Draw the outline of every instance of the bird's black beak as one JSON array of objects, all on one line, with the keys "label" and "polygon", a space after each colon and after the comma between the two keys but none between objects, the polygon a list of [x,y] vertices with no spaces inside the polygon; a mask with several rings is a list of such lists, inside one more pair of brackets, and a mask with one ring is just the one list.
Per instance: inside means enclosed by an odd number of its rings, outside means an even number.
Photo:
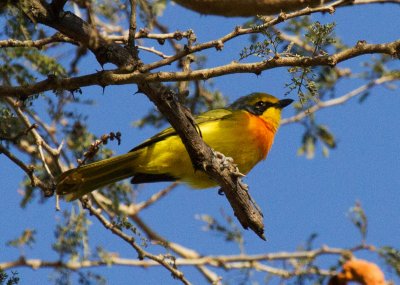
[{"label": "bird's black beak", "polygon": [[290,99],[283,99],[279,101],[278,104],[278,108],[282,109],[291,104],[294,100]]}]

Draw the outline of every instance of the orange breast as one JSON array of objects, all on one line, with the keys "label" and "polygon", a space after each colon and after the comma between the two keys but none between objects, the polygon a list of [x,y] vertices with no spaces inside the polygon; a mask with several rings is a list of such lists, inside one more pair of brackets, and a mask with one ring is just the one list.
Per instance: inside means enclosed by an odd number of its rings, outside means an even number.
[{"label": "orange breast", "polygon": [[248,116],[249,124],[248,129],[249,127],[249,133],[251,133],[254,138],[261,155],[262,155],[262,159],[265,159],[273,143],[276,129],[272,124],[270,124],[260,117],[251,114],[247,114]]}]

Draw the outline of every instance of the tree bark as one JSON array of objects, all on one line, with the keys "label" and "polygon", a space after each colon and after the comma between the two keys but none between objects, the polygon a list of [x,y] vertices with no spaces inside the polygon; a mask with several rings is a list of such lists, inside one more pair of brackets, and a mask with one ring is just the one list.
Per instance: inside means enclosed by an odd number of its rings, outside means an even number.
[{"label": "tree bark", "polygon": [[34,23],[40,23],[53,28],[70,38],[91,50],[100,64],[103,65],[106,63],[112,63],[120,68],[135,67],[135,59],[129,52],[127,49],[115,43],[108,41],[99,35],[96,28],[74,14],[70,12],[66,12],[61,9],[63,7],[55,7],[43,1],[37,0],[33,0],[29,1],[25,0],[18,1],[18,6],[25,15]]},{"label": "tree bark", "polygon": [[202,14],[208,14],[219,15],[227,17],[233,17],[237,16],[242,17],[247,17],[259,15],[270,15],[302,9],[308,6],[315,7],[333,1],[331,0],[173,0],[177,3],[187,8],[198,12]]}]

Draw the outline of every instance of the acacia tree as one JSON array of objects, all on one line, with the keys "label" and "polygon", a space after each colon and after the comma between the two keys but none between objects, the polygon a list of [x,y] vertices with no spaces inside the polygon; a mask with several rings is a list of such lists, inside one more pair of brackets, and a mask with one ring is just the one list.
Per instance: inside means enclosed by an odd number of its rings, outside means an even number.
[{"label": "acacia tree", "polygon": [[[221,157],[206,145],[197,131],[192,115],[210,108],[224,106],[229,99],[212,84],[212,78],[229,79],[233,74],[250,73],[258,75],[285,67],[286,86],[282,87],[288,95],[298,99],[293,116],[283,119],[282,124],[297,124],[304,128],[299,153],[313,157],[316,145],[320,143],[325,154],[336,145],[335,137],[326,126],[319,123],[316,114],[320,109],[342,104],[356,96],[365,99],[376,85],[394,84],[400,77],[396,64],[400,54],[400,39],[390,42],[371,44],[361,38],[354,46],[347,46],[334,32],[335,11],[346,6],[387,2],[398,10],[398,1],[337,1],[318,6],[294,6],[277,8],[285,11],[278,15],[258,16],[250,9],[242,15],[236,5],[223,7],[222,12],[209,12],[216,14],[253,17],[236,19],[237,23],[228,33],[222,33],[208,41],[199,42],[196,37],[196,27],[183,31],[171,30],[160,18],[165,9],[175,9],[165,1],[102,1],[56,0],[10,1],[0,3],[3,28],[0,44],[1,65],[0,70],[0,151],[2,160],[9,159],[24,175],[21,207],[33,207],[42,203],[54,203],[56,209],[63,212],[58,218],[52,250],[58,254],[56,259],[30,258],[22,251],[19,259],[0,262],[2,282],[19,283],[16,267],[51,268],[57,273],[55,281],[59,284],[67,284],[77,275],[79,283],[104,282],[100,269],[94,273],[85,268],[112,266],[147,267],[161,267],[184,284],[194,282],[183,266],[194,267],[210,284],[226,283],[224,270],[242,272],[245,282],[251,279],[252,272],[258,271],[270,277],[288,281],[340,284],[352,280],[367,284],[381,284],[381,270],[373,264],[355,259],[359,251],[367,251],[381,257],[400,274],[400,253],[394,247],[368,244],[366,238],[367,218],[359,202],[351,210],[351,219],[362,235],[361,242],[348,248],[312,247],[313,234],[304,248],[295,251],[246,254],[242,227],[265,239],[262,211],[250,194],[252,185],[243,184],[239,170],[228,159],[221,168]],[[229,241],[239,244],[240,254],[203,254],[195,247],[188,247],[162,235],[159,229],[149,226],[141,217],[149,206],[155,206],[179,184],[175,183],[141,201],[136,198],[138,190],[126,182],[114,184],[93,193],[73,204],[61,204],[54,192],[58,175],[67,169],[112,155],[112,150],[104,146],[111,141],[120,143],[124,135],[117,130],[103,130],[103,135],[95,136],[88,121],[88,116],[93,102],[85,98],[86,91],[93,85],[106,94],[113,85],[146,95],[157,106],[136,123],[140,128],[149,125],[159,127],[168,121],[181,137],[197,171],[204,171],[218,183],[235,218],[225,213],[223,223],[214,214],[200,216],[209,231],[218,232]],[[89,239],[89,223],[101,224],[113,238],[113,243],[128,243],[130,250],[137,254],[137,258],[125,258],[122,252],[117,254]],[[35,246],[36,232],[34,224],[18,237],[10,240],[6,245],[21,248]],[[351,68],[337,65],[371,54],[377,55],[366,60],[364,73],[355,74]],[[335,88],[339,82],[356,78],[362,85],[339,95]],[[201,9],[202,1],[176,1],[187,7],[207,13],[208,9]],[[330,15],[331,23],[323,24],[313,19],[322,13]],[[318,257],[332,254],[336,257],[330,264],[320,263]],[[225,62],[219,64],[206,58],[225,53]],[[224,50],[227,44],[236,46],[237,51],[234,56]],[[99,70],[89,72],[84,68],[88,65]],[[267,8],[262,13],[277,13]],[[98,120],[107,119],[106,114]]]}]

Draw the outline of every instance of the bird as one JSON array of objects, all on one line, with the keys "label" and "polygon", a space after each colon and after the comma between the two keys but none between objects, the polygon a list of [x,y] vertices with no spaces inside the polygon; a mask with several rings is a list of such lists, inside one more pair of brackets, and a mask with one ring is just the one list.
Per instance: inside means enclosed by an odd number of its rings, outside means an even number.
[{"label": "bird", "polygon": [[[135,147],[127,153],[74,168],[62,173],[56,181],[56,194],[65,195],[66,201],[73,201],[97,189],[121,180],[132,177],[131,184],[172,181],[183,182],[195,189],[203,189],[217,186],[216,182],[211,179],[202,171],[195,171],[185,147],[176,131],[171,127],[169,127]],[[246,174],[258,163],[266,158],[269,152],[280,124],[281,110],[292,103],[292,99],[279,99],[266,93],[256,92],[240,98],[225,108],[214,109],[203,113],[195,117],[195,122],[203,139],[213,150],[233,159],[241,173]]]}]

